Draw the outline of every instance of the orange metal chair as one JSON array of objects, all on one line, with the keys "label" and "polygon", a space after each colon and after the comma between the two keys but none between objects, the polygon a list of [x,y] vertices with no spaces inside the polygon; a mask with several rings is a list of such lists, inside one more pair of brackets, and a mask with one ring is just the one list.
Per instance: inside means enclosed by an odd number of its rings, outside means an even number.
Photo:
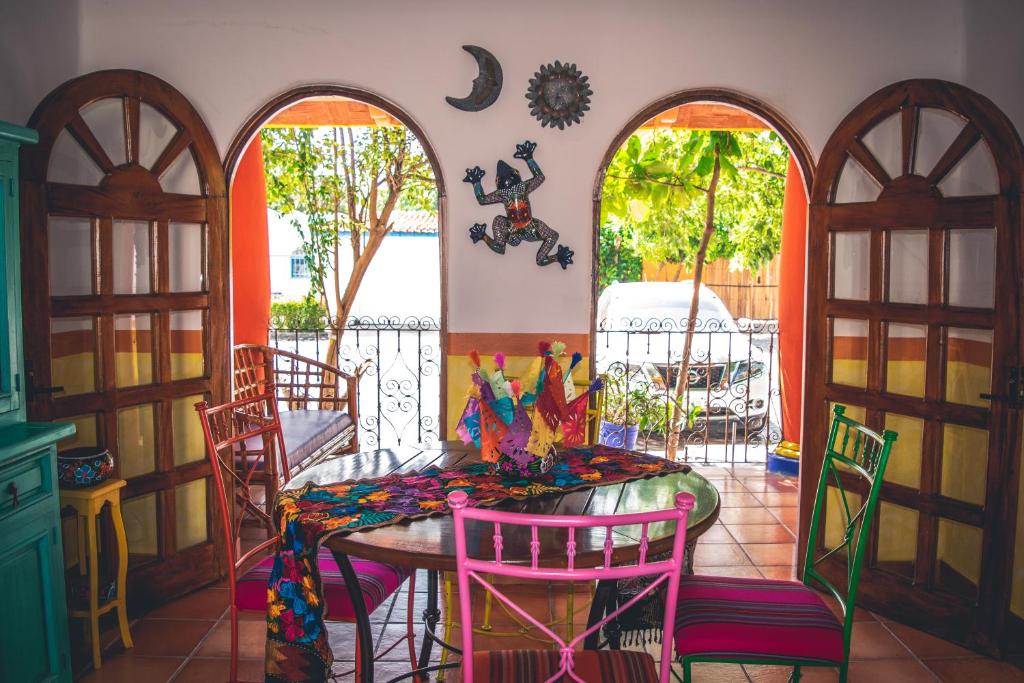
[{"label": "orange metal chair", "polygon": [[[273,550],[280,538],[275,521],[269,512],[273,505],[272,485],[277,481],[277,466],[281,467],[283,482],[288,480],[287,454],[273,385],[267,382],[265,393],[214,407],[202,401],[195,406],[201,422],[208,456],[212,469],[227,557],[228,580],[230,592],[230,683],[237,682],[238,656],[238,612],[243,611],[266,612],[267,587],[274,560]],[[357,623],[356,679],[362,681],[373,681],[373,661],[407,640],[411,666],[416,667],[413,625],[415,573],[408,569],[333,553],[322,547],[317,557],[323,597],[330,620]],[[406,634],[376,657],[369,627],[369,614],[398,590],[409,577]],[[253,497],[252,486],[258,480],[267,484],[267,498],[263,502]],[[251,538],[253,529],[265,531],[265,539]],[[344,579],[345,574],[356,577],[358,586],[353,586]]]}]

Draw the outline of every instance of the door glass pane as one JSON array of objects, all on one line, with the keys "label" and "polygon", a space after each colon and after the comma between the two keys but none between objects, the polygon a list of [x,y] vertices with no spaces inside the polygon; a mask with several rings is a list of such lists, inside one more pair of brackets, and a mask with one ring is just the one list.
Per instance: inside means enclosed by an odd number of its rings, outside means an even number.
[{"label": "door glass pane", "polygon": [[151,168],[177,131],[176,127],[162,114],[147,103],[141,103],[140,107],[139,134],[139,164],[146,169]]},{"label": "door glass pane", "polygon": [[114,220],[113,225],[113,293],[118,294],[145,294],[151,292],[150,267],[150,226],[148,222]]},{"label": "door glass pane", "polygon": [[164,192],[177,194],[196,195],[201,194],[198,170],[190,150],[185,149],[176,159],[159,179],[160,184]]},{"label": "door glass pane", "polygon": [[152,403],[120,409],[117,413],[118,435],[118,450],[117,457],[120,467],[120,477],[127,479],[155,471],[155,445],[154,412]]},{"label": "door glass pane", "polygon": [[204,291],[203,225],[191,223],[169,223],[169,274],[170,288],[172,292]]},{"label": "door glass pane", "polygon": [[74,217],[68,218],[51,216],[48,220],[48,261],[50,292],[51,296],[70,296],[94,294],[94,281],[92,224],[90,219]]},{"label": "door glass pane", "polygon": [[92,392],[96,390],[95,378],[96,358],[96,343],[94,319],[90,317],[76,317],[72,318],[55,318],[51,320],[51,382],[54,387],[62,386],[64,391],[54,394],[59,397]]},{"label": "door glass pane", "polygon": [[914,174],[927,177],[935,165],[951,144],[965,124],[964,119],[945,110],[934,108],[922,108],[919,112],[917,143],[914,155]]},{"label": "door glass pane", "polygon": [[205,447],[203,433],[194,406],[205,398],[201,395],[194,395],[172,400],[172,423],[175,467],[200,460],[205,457]]},{"label": "door glass pane", "polygon": [[847,158],[840,174],[836,189],[834,203],[839,204],[843,203],[866,202],[874,201],[879,196],[881,188],[878,184],[864,169],[861,165],[852,158]]},{"label": "door glass pane", "polygon": [[833,253],[832,298],[866,301],[869,295],[870,260],[870,234],[866,232],[834,232],[832,243]]},{"label": "door glass pane", "polygon": [[155,556],[158,552],[158,534],[156,494],[151,493],[124,501],[121,504],[129,554]]},{"label": "door glass pane", "polygon": [[[843,404],[845,407],[844,415],[849,418],[862,424],[866,424],[866,409],[861,406],[847,404]],[[837,404],[832,401],[829,405],[829,417],[830,423],[834,413],[834,409]]]},{"label": "door glass pane", "polygon": [[945,197],[962,196],[995,195],[999,193],[999,180],[994,158],[985,140],[979,140],[964,156],[938,185],[938,189]]},{"label": "door glass pane", "polygon": [[888,412],[885,417],[885,429],[895,431],[899,436],[893,446],[883,480],[916,489],[920,486],[923,447],[924,422],[920,419]]},{"label": "door glass pane", "polygon": [[960,328],[945,328],[946,354],[946,401],[988,408],[990,401],[979,396],[983,393],[991,393],[992,342],[993,335],[991,330],[984,330]]},{"label": "door glass pane", "polygon": [[897,112],[878,124],[862,137],[862,141],[875,158],[891,178],[896,178],[902,175],[901,120],[900,112]]},{"label": "door glass pane", "polygon": [[949,273],[947,299],[950,306],[985,308],[990,309],[994,306],[996,231],[992,229],[955,229],[949,231]]},{"label": "door glass pane", "polygon": [[929,236],[927,230],[895,230],[887,232],[889,253],[888,274],[888,301],[896,303],[926,304],[928,300],[928,270]]},{"label": "door glass pane", "polygon": [[125,387],[153,383],[153,350],[152,317],[148,314],[126,314],[115,316],[115,349],[116,383],[118,387]]},{"label": "door glass pane", "polygon": [[988,431],[952,424],[943,424],[943,453],[940,492],[945,496],[977,505],[984,505],[988,475]]},{"label": "door glass pane", "polygon": [[51,152],[48,164],[47,175],[48,182],[90,186],[98,185],[105,175],[68,131],[64,128],[58,135]]},{"label": "door glass pane", "polygon": [[176,547],[179,551],[203,542],[207,541],[207,480],[203,478],[175,487]]},{"label": "door glass pane", "polygon": [[919,513],[915,510],[880,500],[879,508],[877,564],[888,571],[911,578],[913,577],[917,548]]},{"label": "door glass pane", "polygon": [[944,589],[964,597],[972,599],[976,597],[980,574],[982,546],[982,533],[979,528],[946,519],[939,519],[936,570],[935,582]]},{"label": "door glass pane", "polygon": [[171,375],[174,380],[205,376],[205,369],[203,311],[199,310],[172,311],[170,317]]},{"label": "door glass pane", "polygon": [[844,319],[837,318],[833,320],[832,357],[832,382],[857,387],[866,387],[867,379],[868,322],[864,320]]},{"label": "door glass pane", "polygon": [[76,428],[75,434],[58,442],[57,446],[58,452],[78,447],[95,446],[99,445],[96,413],[69,417],[63,417],[58,420],[61,422],[74,424]]},{"label": "door glass pane", "polygon": [[127,161],[124,131],[124,107],[122,98],[105,98],[91,103],[83,107],[79,112],[82,118],[88,125],[93,134],[115,166],[123,165]]},{"label": "door glass pane", "polygon": [[887,323],[887,345],[885,390],[890,393],[919,397],[924,397],[926,375],[927,337],[927,326],[923,325],[896,323]]}]

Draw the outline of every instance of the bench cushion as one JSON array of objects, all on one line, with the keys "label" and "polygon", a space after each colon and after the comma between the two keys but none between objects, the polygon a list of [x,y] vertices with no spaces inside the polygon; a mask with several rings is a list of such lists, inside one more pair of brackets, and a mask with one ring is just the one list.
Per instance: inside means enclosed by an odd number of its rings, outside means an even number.
[{"label": "bench cushion", "polygon": [[[527,681],[545,681],[560,669],[560,654],[556,649],[536,650],[475,651],[473,655],[474,679],[478,681],[517,683]],[[645,652],[621,650],[585,650],[573,652],[574,671],[581,679],[590,683],[642,683],[658,681],[656,662],[651,655]],[[563,676],[562,681],[573,681],[571,677]]]},{"label": "bench cushion", "polygon": [[787,662],[841,663],[844,659],[843,626],[818,593],[800,582],[759,579],[719,577],[694,575],[682,577],[675,627],[675,647],[679,657],[700,656],[736,661],[749,660]]},{"label": "bench cushion", "polygon": [[347,412],[331,410],[293,410],[280,412],[281,427],[290,466],[294,469],[316,454],[327,443],[347,430],[352,430],[353,424],[351,417]]}]

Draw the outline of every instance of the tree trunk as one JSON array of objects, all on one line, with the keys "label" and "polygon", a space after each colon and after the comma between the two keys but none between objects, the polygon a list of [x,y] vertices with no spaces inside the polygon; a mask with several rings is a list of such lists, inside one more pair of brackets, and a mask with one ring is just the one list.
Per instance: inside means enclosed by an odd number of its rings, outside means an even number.
[{"label": "tree trunk", "polygon": [[716,144],[714,152],[714,165],[711,179],[707,189],[707,203],[704,230],[695,261],[692,296],[687,325],[683,351],[675,384],[671,420],[666,449],[667,456],[671,461],[676,459],[684,413],[683,396],[687,392],[691,349],[698,310],[700,287],[708,245],[714,230],[715,195],[720,174],[720,151]]}]

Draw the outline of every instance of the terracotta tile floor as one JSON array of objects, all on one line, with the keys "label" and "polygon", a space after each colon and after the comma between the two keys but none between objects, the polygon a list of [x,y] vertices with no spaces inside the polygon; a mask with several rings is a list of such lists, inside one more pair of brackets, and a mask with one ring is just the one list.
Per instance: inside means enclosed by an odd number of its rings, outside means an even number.
[{"label": "terracotta tile floor", "polygon": [[[723,491],[723,507],[719,522],[701,538],[694,563],[700,573],[749,577],[792,578],[796,524],[796,481],[765,473],[756,465],[732,468],[702,468],[702,472]],[[124,653],[115,644],[105,656],[102,669],[80,676],[81,681],[91,683],[184,681],[223,682],[227,677],[228,633],[226,588],[205,588],[132,622],[136,648]],[[853,634],[850,683],[892,683],[922,681],[941,681],[975,683],[1024,681],[1024,672],[1005,662],[994,661],[904,625],[858,610]],[[787,681],[789,671],[780,667],[725,665],[697,665],[695,680],[722,683],[771,683]],[[240,626],[241,679],[261,681],[265,628],[260,615],[246,616]],[[407,594],[399,594],[389,618],[385,605],[372,616],[374,631],[385,647],[404,632]],[[331,622],[328,627],[332,649],[339,658],[335,671],[351,670],[355,627]],[[381,682],[408,670],[407,649],[403,644],[384,656],[375,669]],[[551,597],[542,590],[526,601],[527,610],[564,619],[564,597]],[[537,646],[521,639],[475,637],[477,648]],[[833,671],[807,669],[803,681],[809,683],[838,680]],[[493,622],[495,631],[515,629],[507,616],[495,608]],[[425,606],[424,580],[420,580],[415,598],[417,616]],[[586,596],[577,596],[577,624],[585,620]],[[447,683],[457,683],[458,674],[448,673]],[[649,647],[657,657],[659,645]],[[117,640],[111,632],[109,642]]]}]

